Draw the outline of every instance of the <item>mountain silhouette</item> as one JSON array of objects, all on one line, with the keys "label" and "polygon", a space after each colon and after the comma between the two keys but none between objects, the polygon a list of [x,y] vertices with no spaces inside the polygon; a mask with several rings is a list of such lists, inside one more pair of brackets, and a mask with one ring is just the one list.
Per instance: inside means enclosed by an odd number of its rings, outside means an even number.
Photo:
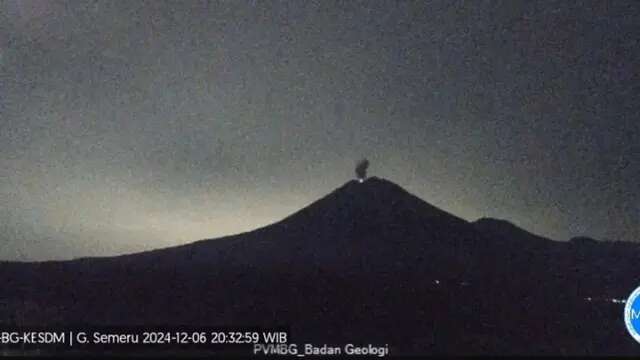
[{"label": "mountain silhouette", "polygon": [[288,326],[293,342],[343,345],[347,343],[389,344],[391,354],[505,354],[639,355],[640,348],[625,331],[621,305],[610,300],[625,298],[640,282],[639,245],[631,243],[610,243],[578,240],[565,243],[534,235],[506,221],[485,218],[471,223],[425,202],[388,180],[372,177],[362,182],[353,180],[277,223],[241,234],[123,256],[32,263],[0,262],[0,320],[5,324],[181,325],[204,326]]}]

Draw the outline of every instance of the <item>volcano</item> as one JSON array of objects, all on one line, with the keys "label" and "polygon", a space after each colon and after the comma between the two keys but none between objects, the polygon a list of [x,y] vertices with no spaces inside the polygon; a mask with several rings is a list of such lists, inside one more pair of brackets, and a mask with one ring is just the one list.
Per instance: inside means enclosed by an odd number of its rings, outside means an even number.
[{"label": "volcano", "polygon": [[290,330],[291,342],[323,344],[387,344],[392,355],[504,355],[513,354],[560,355],[640,355],[640,347],[626,332],[623,319],[623,305],[611,299],[624,299],[640,282],[640,248],[637,244],[590,241],[555,241],[537,236],[503,220],[484,219],[472,223],[431,205],[389,181],[373,177],[362,182],[351,180],[321,199],[274,224],[245,233],[168,248],[121,256],[34,263],[0,262],[0,320],[3,325],[66,325],[79,324],[108,325],[256,327],[284,326]]}]

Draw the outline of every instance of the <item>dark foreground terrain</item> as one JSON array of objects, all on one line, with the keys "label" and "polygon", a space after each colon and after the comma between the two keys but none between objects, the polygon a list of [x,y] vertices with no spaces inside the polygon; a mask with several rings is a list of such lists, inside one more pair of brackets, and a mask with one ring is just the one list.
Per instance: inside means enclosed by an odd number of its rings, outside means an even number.
[{"label": "dark foreground terrain", "polygon": [[640,245],[629,243],[599,242],[584,238],[562,243],[535,236],[505,221],[490,219],[468,222],[427,204],[389,181],[372,177],[363,183],[350,181],[332,193],[278,223],[248,233],[181,246],[125,256],[38,263],[0,263],[0,320],[6,325],[88,324],[97,325],[288,326],[293,341],[343,345],[347,343],[389,344],[391,354],[479,354],[640,355],[640,346],[627,334],[623,320],[623,304],[613,299],[625,299],[640,282]]}]

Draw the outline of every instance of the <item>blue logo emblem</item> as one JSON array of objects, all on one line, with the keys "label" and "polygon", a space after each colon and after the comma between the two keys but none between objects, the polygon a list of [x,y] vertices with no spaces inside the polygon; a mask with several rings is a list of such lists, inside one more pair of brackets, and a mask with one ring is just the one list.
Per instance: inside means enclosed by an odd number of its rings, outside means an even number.
[{"label": "blue logo emblem", "polygon": [[627,301],[625,306],[624,317],[626,326],[629,332],[636,341],[640,342],[640,286],[631,294]]}]

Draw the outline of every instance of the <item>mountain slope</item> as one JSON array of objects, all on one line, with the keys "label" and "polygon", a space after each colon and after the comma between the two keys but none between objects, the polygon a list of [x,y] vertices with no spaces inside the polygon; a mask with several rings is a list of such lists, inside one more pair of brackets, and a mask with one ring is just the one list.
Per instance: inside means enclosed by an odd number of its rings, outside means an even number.
[{"label": "mountain slope", "polygon": [[[466,354],[633,354],[638,352],[620,320],[620,305],[608,303],[586,303],[585,296],[624,297],[640,278],[640,272],[629,265],[638,261],[637,245],[561,243],[542,238],[502,221],[486,219],[471,223],[430,205],[387,180],[371,178],[362,183],[351,180],[333,192],[279,222],[250,232],[171,248],[115,257],[39,263],[0,263],[1,322],[14,323],[18,312],[23,323],[146,324],[265,326],[288,325],[295,340],[342,344],[349,342],[390,344],[393,353]],[[22,311],[25,303],[30,304],[29,311]]]}]

